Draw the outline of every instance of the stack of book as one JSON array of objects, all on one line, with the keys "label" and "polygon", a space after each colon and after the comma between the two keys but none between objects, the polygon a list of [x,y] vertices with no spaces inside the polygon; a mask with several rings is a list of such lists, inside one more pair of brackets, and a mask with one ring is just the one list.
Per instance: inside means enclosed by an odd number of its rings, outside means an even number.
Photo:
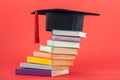
[{"label": "stack of book", "polygon": [[80,47],[80,38],[84,38],[86,37],[86,33],[78,31],[71,31],[57,30],[53,30],[52,32],[52,36],[53,40],[47,40],[47,46],[41,45],[40,44],[40,49],[38,51],[34,51],[33,54],[33,56],[28,56],[27,59],[27,63],[22,63],[20,64],[20,68],[16,69],[16,74],[30,75],[45,76],[55,76],[67,74],[69,73],[69,66],[73,66],[73,63],[77,54],[78,54],[78,50]]}]

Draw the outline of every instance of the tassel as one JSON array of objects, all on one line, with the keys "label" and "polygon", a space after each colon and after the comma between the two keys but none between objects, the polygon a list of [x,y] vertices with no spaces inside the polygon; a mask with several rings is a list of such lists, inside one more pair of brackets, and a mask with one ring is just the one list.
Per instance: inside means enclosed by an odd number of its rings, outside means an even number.
[{"label": "tassel", "polygon": [[38,13],[39,12],[35,11],[35,32],[34,30],[35,36],[35,43],[39,43],[39,22]]}]

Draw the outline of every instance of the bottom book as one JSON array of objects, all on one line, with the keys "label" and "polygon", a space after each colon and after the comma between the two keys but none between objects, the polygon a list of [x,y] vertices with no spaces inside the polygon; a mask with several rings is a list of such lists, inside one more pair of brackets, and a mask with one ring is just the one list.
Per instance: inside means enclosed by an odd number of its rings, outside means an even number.
[{"label": "bottom book", "polygon": [[28,75],[41,76],[52,76],[50,77],[54,76],[57,76],[62,75],[69,74],[69,68],[61,70],[50,70],[36,69],[23,68],[19,68],[17,69],[16,69],[15,73],[18,75]]}]

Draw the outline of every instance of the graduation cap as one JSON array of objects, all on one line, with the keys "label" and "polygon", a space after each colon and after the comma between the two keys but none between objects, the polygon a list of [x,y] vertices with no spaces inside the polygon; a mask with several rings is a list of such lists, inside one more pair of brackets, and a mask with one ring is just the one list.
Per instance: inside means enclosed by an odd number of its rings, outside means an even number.
[{"label": "graduation cap", "polygon": [[35,43],[39,43],[39,25],[38,21],[39,21],[38,15],[46,15],[46,30],[48,31],[52,31],[53,29],[62,30],[68,30],[81,31],[83,30],[83,26],[84,16],[87,15],[99,16],[100,14],[88,12],[77,11],[64,9],[58,9],[54,8],[56,9],[51,9],[37,10],[31,13],[31,14],[35,14]]}]

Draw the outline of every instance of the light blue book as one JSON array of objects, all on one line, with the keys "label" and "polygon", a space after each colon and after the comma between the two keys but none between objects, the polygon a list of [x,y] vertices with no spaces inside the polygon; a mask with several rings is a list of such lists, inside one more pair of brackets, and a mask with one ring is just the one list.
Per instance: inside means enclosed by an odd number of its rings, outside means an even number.
[{"label": "light blue book", "polygon": [[62,41],[51,40],[47,40],[47,44],[48,46],[61,47],[74,48],[80,48],[80,43],[76,42],[72,42]]},{"label": "light blue book", "polygon": [[27,63],[20,63],[20,67],[23,68],[28,68],[37,69],[50,70],[57,70],[68,69],[68,66],[55,66],[45,65],[39,64]]}]

